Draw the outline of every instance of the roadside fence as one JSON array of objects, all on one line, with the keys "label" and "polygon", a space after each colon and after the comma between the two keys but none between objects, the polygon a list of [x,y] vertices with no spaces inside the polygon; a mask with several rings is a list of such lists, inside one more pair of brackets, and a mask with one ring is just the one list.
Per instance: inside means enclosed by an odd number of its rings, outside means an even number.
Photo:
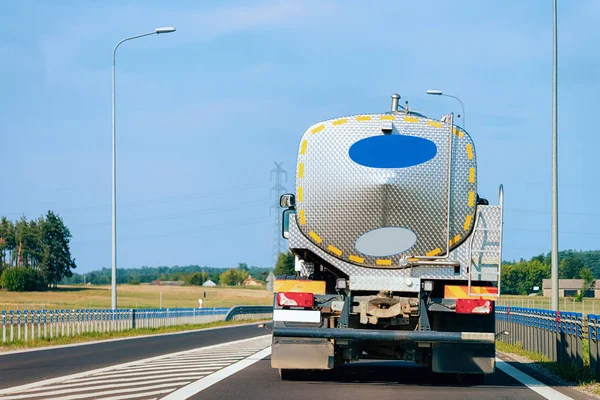
[{"label": "roadside fence", "polygon": [[53,310],[7,310],[2,311],[2,343],[6,343],[52,338],[77,336],[89,332],[113,332],[144,328],[156,328],[189,324],[200,324],[218,321],[224,321],[250,319],[267,319],[272,317],[272,306],[236,306],[231,308],[187,308],[165,309],[119,309],[115,310],[99,309]]}]

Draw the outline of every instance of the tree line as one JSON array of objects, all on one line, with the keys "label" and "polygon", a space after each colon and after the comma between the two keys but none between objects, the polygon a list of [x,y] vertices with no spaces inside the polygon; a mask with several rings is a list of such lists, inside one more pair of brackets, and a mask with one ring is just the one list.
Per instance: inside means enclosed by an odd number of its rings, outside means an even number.
[{"label": "tree line", "polygon": [[[518,261],[508,262],[504,260],[501,273],[502,294],[526,295],[534,292],[533,288],[537,286],[541,288],[543,280],[551,278],[551,255],[548,253],[533,257],[529,260],[522,259]],[[559,279],[583,279],[582,289],[579,295],[579,299],[583,298],[585,292],[594,288],[595,284],[595,280],[600,274],[600,251],[580,251],[568,250],[559,252]]]},{"label": "tree line", "polygon": [[32,220],[27,220],[25,216],[14,222],[3,216],[0,221],[0,285],[8,290],[19,291],[41,290],[56,286],[65,277],[70,277],[76,266],[75,259],[71,257],[69,244],[72,236],[62,219],[51,210],[46,215]]},{"label": "tree line", "polygon": [[[238,284],[249,276],[263,282],[266,281],[268,275],[271,269],[266,267],[250,266],[245,263],[238,263],[236,267],[222,268],[196,265],[180,266],[167,266],[151,267],[145,266],[137,268],[117,268],[117,284],[131,284],[150,283],[154,281],[182,281],[190,285],[200,285],[209,280],[217,284],[232,285]],[[66,277],[61,280],[60,284],[79,284],[88,283],[96,285],[107,285],[111,283],[111,268],[101,268],[103,269],[91,271],[86,273],[75,273],[70,277]],[[222,281],[222,275],[229,270],[240,271],[238,272],[230,272],[224,276],[226,280]]]}]

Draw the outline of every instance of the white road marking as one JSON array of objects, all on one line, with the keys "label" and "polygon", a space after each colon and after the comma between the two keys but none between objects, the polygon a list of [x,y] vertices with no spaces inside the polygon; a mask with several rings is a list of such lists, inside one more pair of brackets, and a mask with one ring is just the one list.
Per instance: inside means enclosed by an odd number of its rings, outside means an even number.
[{"label": "white road marking", "polygon": [[[176,384],[180,384],[183,381],[189,382],[195,379],[188,377],[183,377],[180,375],[174,378],[165,378],[161,376],[162,379],[137,379],[132,383],[130,379],[125,383],[115,383],[114,380],[106,380],[103,382],[110,382],[103,385],[93,385],[100,382],[91,382],[71,383],[67,384],[69,388],[79,388],[79,390],[85,390],[88,385],[90,388],[95,390],[102,389],[124,387],[132,387],[132,385],[138,386],[147,383],[163,383],[172,382]],[[67,387],[67,385],[55,385],[51,386],[47,386],[28,390],[28,393],[39,392],[43,392],[44,394],[53,393],[52,390]]]},{"label": "white road marking", "polygon": [[206,375],[216,368],[205,367],[200,368],[190,368],[183,372],[175,371],[166,373],[161,371],[145,374],[142,372],[128,374],[110,375],[97,375],[87,378],[80,378],[63,382],[55,385],[78,383],[79,382],[96,382],[107,381],[115,382],[120,380],[123,381],[131,381],[131,377],[135,377],[136,380],[146,377],[149,379],[153,379],[157,377],[175,376],[198,375]]},{"label": "white road marking", "polygon": [[[125,399],[159,397],[241,360],[249,354],[253,354],[270,345],[271,335],[262,336],[193,349],[159,356],[71,375],[41,381],[25,385],[0,390],[0,398],[16,400],[35,398],[72,400],[76,399],[116,397]],[[237,358],[231,355],[238,353]],[[188,359],[192,355],[194,359]],[[221,352],[226,353],[225,357]]]},{"label": "white road marking", "polygon": [[177,400],[186,399],[200,392],[218,382],[254,364],[271,354],[271,346],[243,360],[222,369],[210,375],[173,392],[163,398],[163,400]]},{"label": "white road marking", "polygon": [[572,398],[565,395],[550,387],[512,366],[506,362],[496,357],[496,367],[503,372],[507,374],[538,394],[549,400],[573,400]]},{"label": "white road marking", "polygon": [[[106,395],[136,392],[137,391],[143,391],[139,397],[146,396],[146,390],[170,388],[172,389],[178,386],[171,384],[162,384],[156,385],[132,388],[133,387],[128,388],[106,391],[94,391],[91,393],[78,393],[71,395],[59,397],[55,397],[53,396],[76,392],[72,389],[67,389],[49,392],[44,394],[44,398],[51,398],[55,400],[75,400]],[[25,399],[29,397],[33,397],[31,394],[25,394],[23,395],[19,395],[3,397],[3,400],[16,400]],[[95,389],[92,387],[90,388],[86,388],[86,390],[90,390]],[[35,397],[39,397],[39,394],[34,394]]]}]

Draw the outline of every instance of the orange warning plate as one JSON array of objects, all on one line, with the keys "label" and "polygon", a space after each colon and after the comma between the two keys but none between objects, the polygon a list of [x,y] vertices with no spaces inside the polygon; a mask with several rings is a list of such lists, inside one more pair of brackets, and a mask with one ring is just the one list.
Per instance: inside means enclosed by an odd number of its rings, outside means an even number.
[{"label": "orange warning plate", "polygon": [[[468,286],[458,286],[446,285],[444,293],[444,298],[451,299],[474,298],[478,298],[490,300],[497,300],[498,289],[495,287],[487,287],[471,286],[471,296],[469,296],[468,291]],[[485,296],[490,295],[492,296]]]},{"label": "orange warning plate", "polygon": [[318,294],[325,294],[325,290],[326,286],[325,281],[297,280],[277,280],[277,278],[274,282],[274,292],[300,292]]}]

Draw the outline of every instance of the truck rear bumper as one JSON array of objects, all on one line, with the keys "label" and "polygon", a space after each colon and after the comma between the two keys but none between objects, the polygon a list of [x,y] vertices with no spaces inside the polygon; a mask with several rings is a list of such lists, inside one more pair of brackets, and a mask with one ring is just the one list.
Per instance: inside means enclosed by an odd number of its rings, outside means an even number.
[{"label": "truck rear bumper", "polygon": [[318,328],[276,327],[273,331],[273,337],[306,338],[333,339],[344,340],[367,341],[404,341],[434,343],[462,343],[495,344],[495,333],[469,332],[449,332],[427,331],[401,331],[379,330],[329,328],[325,329]]}]

